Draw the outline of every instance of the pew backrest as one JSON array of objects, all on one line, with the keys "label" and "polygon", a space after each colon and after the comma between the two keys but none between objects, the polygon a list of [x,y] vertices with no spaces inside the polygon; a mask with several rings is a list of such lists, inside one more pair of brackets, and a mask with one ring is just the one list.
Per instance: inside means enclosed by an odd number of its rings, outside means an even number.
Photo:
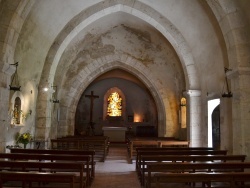
[{"label": "pew backrest", "polygon": [[91,173],[91,177],[94,178],[95,176],[95,160],[94,162],[95,151],[90,151],[92,150],[87,151],[83,150],[60,150],[42,149],[27,149],[13,148],[9,150],[11,151],[9,152],[13,153],[17,153],[38,154],[54,154],[58,155],[62,154],[67,155],[85,155],[90,156],[90,161]]},{"label": "pew backrest", "polygon": [[[0,169],[6,171],[16,171],[23,172],[27,171],[38,172],[47,172],[45,171],[54,172],[70,172],[79,173],[79,180],[80,186],[81,188],[85,187],[86,184],[90,186],[90,179],[88,171],[86,168],[86,164],[82,162],[41,162],[29,161],[31,162],[25,161],[0,161]],[[85,178],[84,179],[84,174],[86,174]]]},{"label": "pew backrest", "polygon": [[218,172],[222,173],[227,172],[233,173],[231,172],[244,172],[245,169],[249,169],[250,167],[250,163],[245,163],[247,162],[241,163],[225,163],[221,162],[223,163],[146,163],[147,167],[146,171],[148,176],[144,176],[143,183],[147,182],[147,184],[151,184],[153,181],[153,173],[157,173],[162,172],[167,173],[171,172],[172,173],[183,174],[184,172],[195,173],[203,171],[201,172],[203,173]]},{"label": "pew backrest", "polygon": [[[156,187],[161,187],[159,186],[163,183],[184,183],[188,182],[193,183],[202,183],[203,187],[205,187],[205,183],[211,185],[212,182],[223,183],[227,183],[230,185],[226,187],[244,187],[245,182],[250,182],[250,173],[245,172],[239,173],[240,172],[234,173],[230,173],[226,172],[224,173],[205,173],[207,174],[201,173],[157,173],[153,176],[156,182]],[[151,186],[152,185],[148,182],[147,187],[150,188]]]},{"label": "pew backrest", "polygon": [[32,183],[35,182],[39,182],[46,183],[50,182],[61,183],[68,183],[70,188],[74,188],[76,186],[74,186],[77,180],[77,175],[73,173],[49,173],[31,172],[27,172],[1,171],[0,174],[0,187],[3,187],[3,183],[7,181],[17,181],[27,183],[29,183],[30,187],[32,187]]}]

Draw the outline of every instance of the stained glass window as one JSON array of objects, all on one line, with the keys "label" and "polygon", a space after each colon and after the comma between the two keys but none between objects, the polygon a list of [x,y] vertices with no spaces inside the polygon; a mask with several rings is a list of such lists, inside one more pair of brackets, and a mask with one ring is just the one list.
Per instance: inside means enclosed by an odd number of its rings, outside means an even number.
[{"label": "stained glass window", "polygon": [[117,92],[113,92],[108,98],[108,102],[107,113],[108,116],[122,116],[122,99]]}]

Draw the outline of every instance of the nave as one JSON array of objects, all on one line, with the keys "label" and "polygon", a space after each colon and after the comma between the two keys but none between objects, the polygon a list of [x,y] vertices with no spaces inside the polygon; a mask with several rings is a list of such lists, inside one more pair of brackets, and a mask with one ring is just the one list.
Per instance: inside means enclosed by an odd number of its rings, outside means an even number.
[{"label": "nave", "polygon": [[91,186],[91,188],[101,188],[105,187],[112,188],[139,188],[141,187],[135,169],[135,164],[130,164],[128,161],[128,157],[126,145],[120,144],[118,144],[110,143],[109,153],[105,161],[106,162],[97,162],[96,167],[96,176]]}]

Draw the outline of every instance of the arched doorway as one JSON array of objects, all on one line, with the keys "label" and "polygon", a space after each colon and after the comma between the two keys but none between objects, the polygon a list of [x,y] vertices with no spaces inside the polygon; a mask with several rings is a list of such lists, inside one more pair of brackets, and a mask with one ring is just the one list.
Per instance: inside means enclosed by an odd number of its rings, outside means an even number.
[{"label": "arched doorway", "polygon": [[208,101],[208,147],[220,148],[220,109],[219,107],[220,103],[220,99],[214,99]]}]

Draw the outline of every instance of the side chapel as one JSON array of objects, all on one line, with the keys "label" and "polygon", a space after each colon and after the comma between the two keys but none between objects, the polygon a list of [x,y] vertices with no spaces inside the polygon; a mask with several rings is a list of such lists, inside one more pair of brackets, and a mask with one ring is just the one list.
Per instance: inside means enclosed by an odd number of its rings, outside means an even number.
[{"label": "side chapel", "polygon": [[[180,140],[189,140],[191,146],[206,146],[227,149],[229,153],[250,155],[250,34],[250,0],[170,0],[159,1],[143,0],[73,0],[69,1],[53,0],[48,1],[40,0],[27,1],[23,0],[0,0],[0,124],[1,128],[0,145],[1,152],[6,152],[6,146],[15,144],[15,134],[29,132],[35,140],[43,142],[43,147],[49,147],[50,139],[79,134],[84,135],[88,134],[97,135],[109,134],[109,130],[118,128],[122,132],[136,136],[165,137],[173,137]],[[87,96],[92,93],[96,97],[91,100]]]}]

